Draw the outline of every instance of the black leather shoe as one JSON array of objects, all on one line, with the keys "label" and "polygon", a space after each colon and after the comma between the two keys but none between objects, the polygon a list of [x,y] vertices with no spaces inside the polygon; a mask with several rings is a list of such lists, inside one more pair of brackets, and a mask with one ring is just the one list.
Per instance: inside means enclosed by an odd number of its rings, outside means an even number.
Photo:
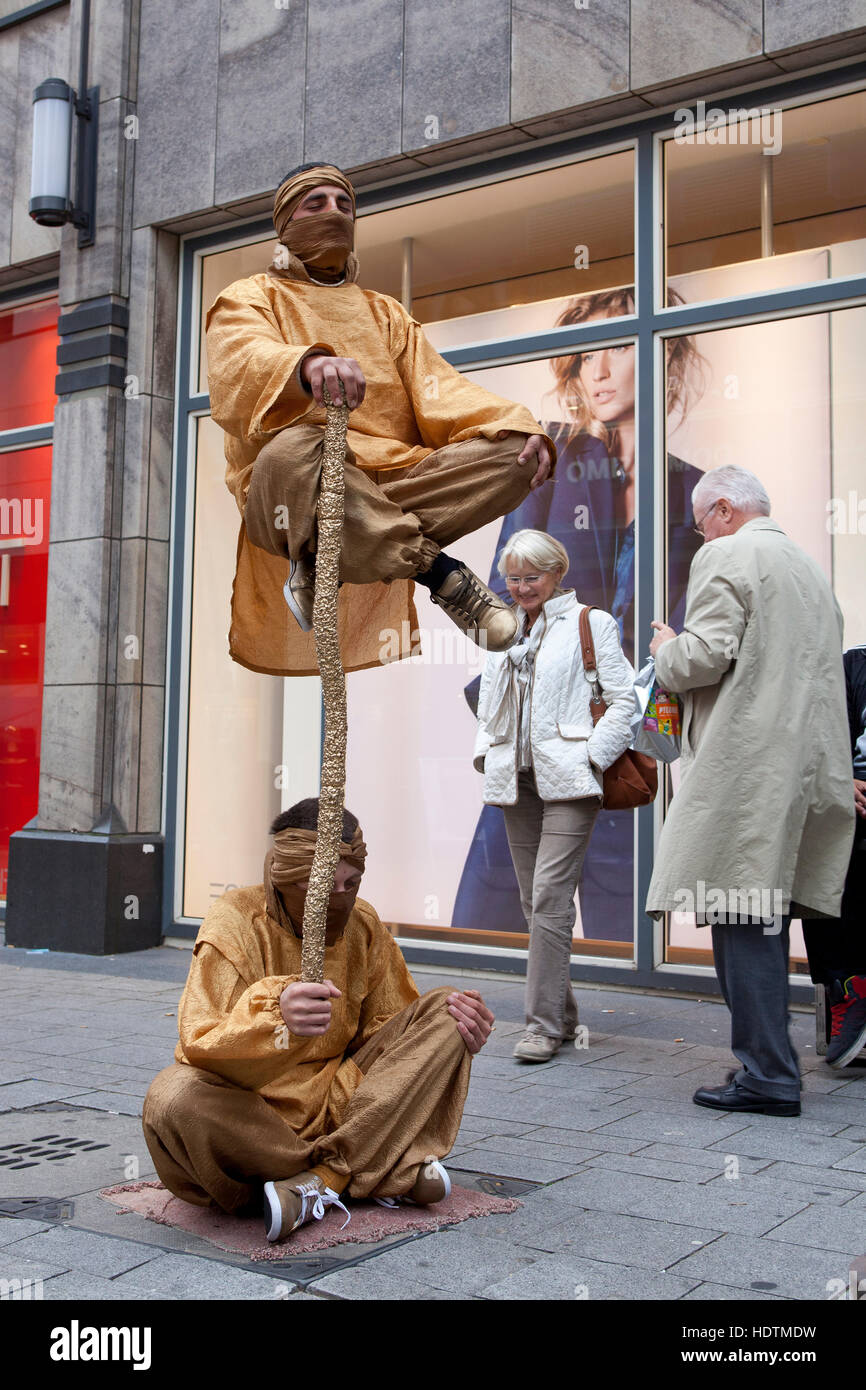
[{"label": "black leather shoe", "polygon": [[730,1112],[759,1113],[778,1116],[793,1117],[801,1115],[801,1106],[799,1101],[786,1101],[769,1097],[764,1097],[744,1091],[733,1082],[717,1088],[700,1088],[694,1093],[693,1102],[698,1105]]}]

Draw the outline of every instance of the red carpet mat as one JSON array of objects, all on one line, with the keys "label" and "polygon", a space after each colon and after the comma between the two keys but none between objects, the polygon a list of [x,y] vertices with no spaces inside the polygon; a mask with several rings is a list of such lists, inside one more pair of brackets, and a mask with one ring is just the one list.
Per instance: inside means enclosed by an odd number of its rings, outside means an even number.
[{"label": "red carpet mat", "polygon": [[352,1221],[341,1231],[346,1216],[336,1208],[329,1209],[322,1220],[303,1226],[285,1241],[274,1245],[266,1242],[262,1217],[240,1218],[224,1215],[216,1209],[193,1206],[172,1195],[157,1181],[126,1184],[104,1189],[99,1195],[118,1206],[122,1212],[135,1212],[159,1224],[176,1227],[207,1240],[225,1250],[239,1253],[252,1260],[280,1260],[292,1255],[315,1252],[344,1243],[373,1243],[410,1232],[431,1231],[481,1215],[510,1213],[523,1203],[452,1185],[450,1197],[432,1207],[384,1208],[372,1202],[347,1200]]}]

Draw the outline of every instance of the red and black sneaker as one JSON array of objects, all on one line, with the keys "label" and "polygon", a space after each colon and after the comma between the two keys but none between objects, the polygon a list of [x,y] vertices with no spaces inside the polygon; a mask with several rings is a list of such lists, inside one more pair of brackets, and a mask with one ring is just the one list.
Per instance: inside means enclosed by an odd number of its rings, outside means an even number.
[{"label": "red and black sneaker", "polygon": [[845,1067],[866,1045],[866,976],[851,975],[843,984],[835,984],[830,988],[831,1011],[831,1037],[825,1058],[828,1064],[836,1068]]}]

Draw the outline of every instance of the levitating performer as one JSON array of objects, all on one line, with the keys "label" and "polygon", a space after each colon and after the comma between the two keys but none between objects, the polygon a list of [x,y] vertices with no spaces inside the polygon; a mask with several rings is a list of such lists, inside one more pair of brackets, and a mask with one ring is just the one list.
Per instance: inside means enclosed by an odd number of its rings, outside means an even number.
[{"label": "levitating performer", "polygon": [[143,1130],[158,1176],[170,1191],[187,1202],[245,1216],[264,1207],[267,1238],[276,1242],[340,1202],[341,1196],[432,1204],[450,1194],[450,1178],[441,1163],[456,1139],[468,1087],[471,1058],[487,1041],[494,1018],[477,992],[438,988],[420,998],[397,945],[370,905],[357,897],[367,853],[356,817],[344,811],[343,840],[326,922],[325,980],[320,984],[300,982],[303,917],[307,886],[317,839],[318,799],[308,799],[282,813],[273,824],[274,845],[265,858],[264,885],[231,890],[211,907],[199,932],[178,1013],[179,1037],[175,1063],[156,1076],[143,1105]]},{"label": "levitating performer", "polygon": [[287,176],[276,192],[274,218],[280,253],[267,271],[233,283],[219,295],[207,313],[208,373],[212,416],[226,433],[227,483],[242,513],[229,642],[232,659],[254,670],[275,674],[305,674],[317,670],[311,627],[316,544],[315,508],[321,470],[326,385],[334,401],[344,386],[349,416],[339,624],[344,667],[352,671],[382,661],[383,631],[410,634],[416,625],[411,582],[420,583],[458,626],[490,651],[506,649],[517,630],[513,611],[445,547],[511,510],[550,476],[556,449],[527,409],[466,380],[433,349],[416,320],[393,298],[358,286],[359,265],[354,253],[355,195],[349,179],[333,165],[304,165]]}]

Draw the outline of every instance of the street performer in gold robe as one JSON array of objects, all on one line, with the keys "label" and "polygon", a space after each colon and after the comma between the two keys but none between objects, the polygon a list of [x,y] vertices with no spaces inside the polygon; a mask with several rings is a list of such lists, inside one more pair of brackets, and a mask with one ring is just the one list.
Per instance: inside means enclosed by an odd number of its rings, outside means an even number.
[{"label": "street performer in gold robe", "polygon": [[266,272],[235,282],[218,295],[206,316],[211,415],[226,433],[227,483],[242,513],[229,642],[232,658],[253,670],[282,675],[315,673],[317,666],[311,627],[316,543],[315,507],[320,477],[325,415],[324,385],[337,402],[342,382],[351,413],[348,432],[339,624],[344,665],[348,671],[381,663],[384,631],[401,634],[398,655],[409,655],[404,636],[416,627],[411,583],[420,583],[462,630],[491,651],[508,647],[517,628],[514,613],[469,568],[442,548],[513,509],[551,474],[555,448],[527,409],[468,381],[434,350],[417,321],[393,298],[358,286],[359,265],[354,253],[355,195],[349,179],[333,165],[305,165],[287,175],[277,190],[273,212],[280,252]]},{"label": "street performer in gold robe", "polygon": [[335,1204],[346,1210],[340,1196],[432,1204],[450,1194],[450,1178],[440,1161],[452,1148],[462,1118],[472,1055],[482,1049],[494,1020],[478,992],[440,988],[420,997],[395,941],[369,904],[357,898],[367,852],[356,817],[344,811],[341,853],[327,915],[324,983],[300,982],[304,901],[317,838],[318,799],[307,799],[279,816],[272,827],[273,849],[266,855],[263,885],[231,890],[211,907],[198,934],[188,979],[178,1010],[179,1037],[175,1063],[157,1075],[145,1098],[142,1121],[146,1142],[161,1182],[186,1202],[244,1215],[264,1204],[267,1238],[276,1242]]}]

